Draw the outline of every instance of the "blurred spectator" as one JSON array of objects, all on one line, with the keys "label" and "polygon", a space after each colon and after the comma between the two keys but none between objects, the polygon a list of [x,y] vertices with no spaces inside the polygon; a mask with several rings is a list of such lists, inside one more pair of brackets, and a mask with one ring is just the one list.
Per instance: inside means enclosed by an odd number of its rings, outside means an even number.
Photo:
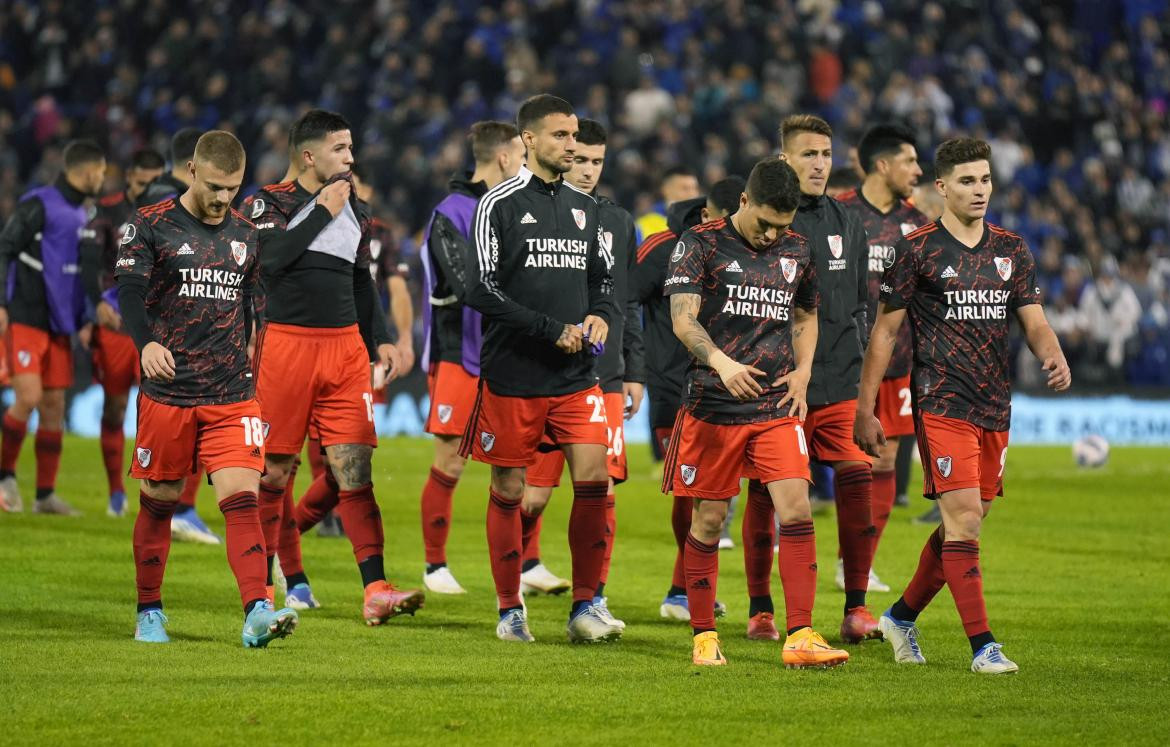
[{"label": "blurred spectator", "polygon": [[1121,383],[1127,345],[1136,334],[1142,311],[1137,295],[1129,284],[1121,279],[1116,259],[1107,255],[1100,263],[1094,281],[1086,286],[1080,302],[1080,312],[1083,318],[1088,342],[1095,350],[1103,352],[1103,356],[1094,356],[1098,360],[1103,360],[1107,368],[1107,375],[1109,383]]}]

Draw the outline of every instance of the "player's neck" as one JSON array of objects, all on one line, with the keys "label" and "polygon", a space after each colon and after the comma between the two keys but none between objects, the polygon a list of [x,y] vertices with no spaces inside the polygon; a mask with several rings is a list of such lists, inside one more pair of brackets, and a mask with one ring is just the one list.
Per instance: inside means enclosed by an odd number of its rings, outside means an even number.
[{"label": "player's neck", "polygon": [[477,167],[472,174],[469,181],[473,184],[483,182],[488,189],[492,189],[504,180],[502,170],[487,165],[486,167]]},{"label": "player's neck", "polygon": [[324,187],[325,183],[318,179],[315,173],[312,169],[308,169],[295,179],[309,194],[314,194]]},{"label": "player's neck", "polygon": [[880,176],[875,174],[866,177],[860,189],[862,195],[867,202],[883,214],[889,213],[894,207],[898,199]]},{"label": "player's neck", "polygon": [[985,227],[983,218],[979,217],[969,220],[965,220],[949,210],[944,210],[941,220],[944,227],[953,237],[968,247],[973,248],[982,240]]},{"label": "player's neck", "polygon": [[173,178],[188,187],[190,187],[191,183],[188,171],[184,168],[182,169],[173,169],[170,173]]},{"label": "player's neck", "polygon": [[536,177],[542,181],[549,184],[553,184],[561,181],[562,174],[558,172],[554,172],[545,168],[535,160],[527,166],[530,172]]},{"label": "player's neck", "polygon": [[203,213],[199,208],[190,188],[179,196],[179,202],[184,209],[199,221],[205,224],[213,226],[218,226],[226,219],[227,215],[216,219],[210,218]]}]

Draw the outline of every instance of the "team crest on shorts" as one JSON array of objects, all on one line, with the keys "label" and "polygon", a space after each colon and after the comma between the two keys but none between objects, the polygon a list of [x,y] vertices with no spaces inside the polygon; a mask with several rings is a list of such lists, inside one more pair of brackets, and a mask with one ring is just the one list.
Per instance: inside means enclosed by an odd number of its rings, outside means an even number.
[{"label": "team crest on shorts", "polygon": [[270,423],[266,421],[262,421],[262,431],[264,440],[267,441],[269,435],[270,427]]},{"label": "team crest on shorts", "polygon": [[440,423],[447,424],[450,420],[453,413],[453,406],[448,404],[439,404],[436,409],[437,416]]},{"label": "team crest on shorts", "polygon": [[137,460],[142,468],[147,468],[151,462],[152,454],[150,449],[138,447],[136,451]]},{"label": "team crest on shorts", "polygon": [[231,241],[232,255],[239,265],[243,265],[247,257],[247,246],[245,242]]},{"label": "team crest on shorts", "polygon": [[1006,281],[1011,277],[1012,271],[1012,260],[1009,258],[994,257],[994,262],[998,273],[1002,280]]},{"label": "team crest on shorts", "polygon": [[266,207],[265,201],[261,198],[256,198],[253,203],[251,214],[252,220],[257,220],[263,215]]},{"label": "team crest on shorts", "polygon": [[490,452],[494,445],[496,438],[494,434],[486,432],[481,432],[480,439],[482,449],[486,452]]},{"label": "team crest on shorts", "polygon": [[781,268],[783,276],[787,282],[792,283],[795,279],[797,267],[797,261],[790,258],[781,258]]},{"label": "team crest on shorts", "polygon": [[839,259],[843,253],[843,241],[841,235],[829,235],[827,238],[830,250],[834,258]]},{"label": "team crest on shorts", "polygon": [[22,350],[17,353],[17,360],[21,367],[28,367],[31,362],[31,353],[26,350]]},{"label": "team crest on shorts", "polygon": [[936,465],[939,472],[943,478],[949,478],[952,471],[952,457],[948,456],[944,457],[936,458]]},{"label": "team crest on shorts", "polygon": [[584,210],[574,208],[571,210],[574,221],[580,230],[584,230],[586,226],[586,214]]},{"label": "team crest on shorts", "polygon": [[683,465],[680,465],[680,471],[683,482],[685,485],[690,486],[694,483],[698,469],[692,465]]}]

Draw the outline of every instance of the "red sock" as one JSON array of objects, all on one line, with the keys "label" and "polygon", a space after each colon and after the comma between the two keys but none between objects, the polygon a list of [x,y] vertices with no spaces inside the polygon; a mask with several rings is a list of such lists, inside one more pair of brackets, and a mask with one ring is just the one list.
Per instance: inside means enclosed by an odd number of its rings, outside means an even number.
[{"label": "red sock", "polygon": [[307,443],[307,454],[310,465],[312,477],[315,480],[326,472],[326,467],[324,455],[322,454],[321,445],[319,440],[310,438]]},{"label": "red sock", "polygon": [[296,463],[282,494],[281,511],[277,547],[282,573],[287,577],[294,574],[304,573],[300,539],[300,535],[294,513],[293,493],[295,486]]},{"label": "red sock", "polygon": [[719,562],[718,553],[718,541],[707,545],[688,533],[684,548],[686,587],[692,627],[695,632],[715,630],[715,604]]},{"label": "red sock", "polygon": [[747,501],[743,514],[742,537],[745,571],[749,596],[771,596],[770,576],[773,562],[775,538],[773,502],[765,486],[756,480],[750,480]]},{"label": "red sock", "polygon": [[684,549],[690,529],[694,502],[692,498],[674,496],[671,515],[672,530],[676,541],[677,551],[672,578],[672,586],[682,589],[686,587],[686,581],[684,557]]},{"label": "red sock", "polygon": [[280,523],[284,489],[261,481],[259,486],[258,507],[260,521],[264,539],[264,544],[266,556],[271,564],[271,559],[276,553],[280,530]]},{"label": "red sock", "polygon": [[142,491],[140,495],[140,509],[135,520],[133,535],[133,549],[136,571],[138,605],[161,606],[161,589],[171,542],[171,520],[177,504],[173,502],[158,501]]},{"label": "red sock", "polygon": [[20,420],[6,412],[0,422],[0,471],[15,473],[17,462],[23,441],[27,433],[27,421]]},{"label": "red sock", "polygon": [[268,598],[266,584],[267,566],[263,533],[261,529],[257,494],[250,492],[238,492],[219,502],[219,507],[225,518],[225,541],[227,557],[239,589],[242,603],[246,607],[248,603]]},{"label": "red sock", "polygon": [[873,557],[874,531],[871,515],[872,478],[870,466],[864,465],[835,470],[835,495],[837,511],[838,536],[844,568],[846,592],[859,592],[864,594],[868,587],[868,579]]},{"label": "red sock", "polygon": [[42,427],[38,429],[35,438],[36,473],[36,487],[38,492],[46,490],[50,491],[54,489],[61,459],[63,435],[62,431],[51,431]]},{"label": "red sock", "polygon": [[298,531],[304,533],[315,526],[332,510],[339,504],[339,488],[330,470],[325,469],[320,476],[315,477],[311,484],[296,506],[295,515]]},{"label": "red sock", "polygon": [[887,524],[895,502],[896,494],[896,471],[882,472],[873,471],[872,475],[873,479],[872,490],[872,516],[875,529],[875,550]]},{"label": "red sock", "polygon": [[946,582],[943,569],[942,556],[942,541],[940,537],[940,529],[932,531],[920,554],[920,560],[914,575],[902,595],[903,603],[917,614],[927,607],[934,597],[942,588]]},{"label": "red sock", "polygon": [[520,508],[522,564],[532,561],[540,561],[540,536],[542,524],[542,513],[532,514]]},{"label": "red sock", "polygon": [[124,464],[124,447],[125,439],[124,432],[121,426],[107,427],[103,422],[100,433],[100,446],[107,477],[109,493],[124,492],[123,472]]},{"label": "red sock", "polygon": [[779,567],[786,608],[786,630],[811,626],[811,616],[815,598],[817,571],[814,525],[812,521],[799,521],[779,525]]},{"label": "red sock", "polygon": [[196,469],[185,481],[183,490],[178,501],[181,506],[186,509],[193,509],[195,505],[197,495],[200,487],[203,474],[202,469]]},{"label": "red sock", "polygon": [[520,518],[520,501],[510,501],[491,489],[487,515],[487,540],[492,574],[497,594],[499,609],[518,608],[522,606],[520,595],[521,553],[522,534]]},{"label": "red sock", "polygon": [[383,556],[384,536],[380,510],[375,500],[372,484],[353,490],[338,492],[339,500],[337,511],[352,545],[355,559],[359,564],[373,556]]},{"label": "red sock", "polygon": [[970,637],[990,631],[983,593],[979,556],[979,540],[970,541],[943,541],[942,546],[942,563],[947,585],[950,589],[960,616],[966,635]]},{"label": "red sock", "polygon": [[458,479],[431,466],[428,479],[424,486],[421,498],[422,531],[425,551],[425,562],[429,564],[446,563],[445,549],[450,529],[452,514],[452,498]]},{"label": "red sock", "polygon": [[573,502],[569,522],[569,544],[572,561],[573,602],[592,600],[600,577],[601,567],[607,546],[605,500],[608,489],[607,481],[573,481]]},{"label": "red sock", "polygon": [[606,536],[606,547],[604,552],[599,580],[601,585],[607,583],[609,571],[613,550],[616,528],[616,496],[612,491],[606,495],[605,504]]}]

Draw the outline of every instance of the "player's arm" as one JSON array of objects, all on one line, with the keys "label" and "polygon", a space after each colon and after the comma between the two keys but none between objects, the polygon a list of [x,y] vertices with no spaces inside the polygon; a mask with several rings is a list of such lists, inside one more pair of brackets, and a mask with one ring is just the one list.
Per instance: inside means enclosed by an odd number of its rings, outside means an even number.
[{"label": "player's arm", "polygon": [[1058,391],[1066,391],[1071,385],[1071,371],[1062,350],[1057,336],[1047,321],[1043,308],[1039,303],[1018,306],[1015,311],[1030,350],[1042,363],[1042,369],[1048,372],[1047,384],[1049,388]]},{"label": "player's arm", "polygon": [[[364,228],[354,265],[353,276],[353,288],[355,304],[360,333],[366,345],[370,360],[382,366],[386,373],[388,380],[392,380],[403,373],[400,357],[397,350],[390,340],[385,317],[370,270],[371,257],[368,228]],[[343,179],[333,184],[343,183]]]},{"label": "player's arm", "polygon": [[667,253],[674,247],[675,243],[670,235],[663,232],[652,236],[638,246],[633,269],[630,276],[630,296],[644,305],[662,296],[667,268]]},{"label": "player's arm", "polygon": [[290,230],[285,230],[286,220],[271,203],[256,223],[259,228],[260,262],[264,271],[269,274],[278,273],[286,269],[304,253],[314,238],[341,212],[349,198],[350,186],[348,181],[341,179],[324,187],[316,196],[316,207],[303,221]]},{"label": "player's arm", "polygon": [[481,200],[477,208],[473,225],[473,241],[468,245],[474,256],[466,258],[466,266],[474,270],[468,274],[468,284],[465,303],[480,312],[485,318],[523,334],[548,341],[567,353],[575,353],[581,350],[582,329],[573,324],[563,323],[542,312],[531,309],[517,302],[504,292],[497,279],[499,255],[508,250],[498,241],[502,232],[498,215],[493,209],[494,201]]},{"label": "player's arm", "polygon": [[475,264],[467,265],[468,259],[476,256],[466,236],[454,224],[446,214],[436,211],[433,215],[426,246],[424,250],[428,252],[442,280],[439,285],[452,292],[447,297],[430,299],[430,303],[437,306],[448,305],[459,302],[465,297],[469,282],[469,273],[475,272]]},{"label": "player's arm", "polygon": [[849,213],[850,222],[848,234],[851,241],[850,256],[854,257],[854,265],[857,276],[856,303],[851,314],[854,321],[860,351],[864,351],[868,345],[869,331],[868,309],[869,305],[868,262],[868,237],[861,222]]},{"label": "player's arm", "polygon": [[697,318],[701,305],[701,296],[697,293],[674,293],[670,299],[673,331],[694,358],[701,364],[713,369],[731,394],[741,400],[751,399],[763,393],[763,386],[753,377],[766,375],[762,371],[752,366],[739,363],[733,360],[714,344],[709,334]]},{"label": "player's arm", "polygon": [[172,381],[175,375],[175,362],[171,352],[155,340],[149,321],[145,303],[156,254],[154,249],[152,232],[148,224],[140,218],[135,218],[133,239],[121,245],[115,265],[115,277],[117,282],[119,307],[122,315],[123,328],[132,339],[140,353],[142,372],[150,380]]},{"label": "player's arm", "polygon": [[788,416],[796,416],[803,422],[807,414],[807,389],[811,376],[819,332],[819,320],[817,310],[820,304],[819,287],[815,262],[810,260],[803,271],[793,299],[793,322],[791,331],[794,369],[773,382],[773,386],[786,386],[786,393],[777,406],[778,410],[791,401]]},{"label": "player's arm", "polygon": [[31,198],[19,203],[12,216],[0,234],[0,335],[6,334],[8,327],[7,295],[4,289],[8,287],[8,274],[11,266],[19,256],[34,240],[36,233],[42,230],[44,223],[44,207],[41,199]]},{"label": "player's arm", "polygon": [[604,343],[607,338],[609,321],[622,312],[617,306],[614,296],[612,270],[614,263],[613,247],[604,241],[602,227],[599,223],[593,246],[587,256],[587,266],[589,293],[589,310],[583,321],[583,338],[592,343]]},{"label": "player's arm", "polygon": [[397,342],[396,346],[401,356],[404,373],[413,368],[414,359],[413,342],[413,304],[405,277],[396,273],[387,277],[387,287],[389,295],[391,317],[397,332]]},{"label": "player's arm", "polygon": [[630,287],[636,268],[636,244],[631,220],[627,230],[627,241],[625,255],[627,261],[626,270],[627,285],[625,302],[623,336],[623,401],[626,405],[625,415],[628,419],[638,412],[644,395],[646,376],[646,367],[640,302]]}]

